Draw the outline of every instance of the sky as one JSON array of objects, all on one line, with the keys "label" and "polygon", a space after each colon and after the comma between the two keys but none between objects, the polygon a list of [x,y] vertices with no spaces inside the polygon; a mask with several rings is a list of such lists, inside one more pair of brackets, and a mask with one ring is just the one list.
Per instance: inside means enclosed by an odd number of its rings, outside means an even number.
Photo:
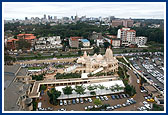
[{"label": "sky", "polygon": [[37,17],[41,18],[44,17],[44,14],[52,16],[57,16],[57,18],[67,17],[74,16],[77,14],[79,17],[86,15],[86,17],[103,17],[114,16],[117,18],[132,18],[159,19],[164,19],[164,15],[165,3],[158,3],[160,2],[154,3],[142,3],[144,2],[139,3],[135,2],[130,3],[124,3],[104,2],[75,2],[71,3],[67,2],[3,2],[3,10],[4,14],[3,15],[4,19],[8,20],[13,19],[25,19],[25,17],[31,18],[32,17]]}]

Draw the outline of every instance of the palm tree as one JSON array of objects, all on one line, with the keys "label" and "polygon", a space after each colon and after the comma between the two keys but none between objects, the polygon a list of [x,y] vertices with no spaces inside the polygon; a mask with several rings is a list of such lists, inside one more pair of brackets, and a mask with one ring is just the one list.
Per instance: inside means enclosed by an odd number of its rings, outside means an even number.
[{"label": "palm tree", "polygon": [[118,92],[120,88],[120,87],[117,83],[115,86],[115,88]]},{"label": "palm tree", "polygon": [[102,93],[102,90],[106,87],[104,86],[100,84],[99,83],[98,87],[101,91]]},{"label": "palm tree", "polygon": [[79,96],[80,98],[80,95],[84,95],[85,94],[85,90],[86,88],[82,85],[80,86],[75,86],[75,89],[74,89],[77,94],[79,94]]},{"label": "palm tree", "polygon": [[89,85],[88,87],[87,85],[87,88],[90,92],[94,90],[95,89],[94,86]]},{"label": "palm tree", "polygon": [[63,88],[62,89],[65,95],[68,95],[68,97],[69,99],[69,95],[72,94],[72,92],[73,90],[71,86],[67,86]]},{"label": "palm tree", "polygon": [[115,90],[115,86],[111,86],[110,89],[113,93]]}]

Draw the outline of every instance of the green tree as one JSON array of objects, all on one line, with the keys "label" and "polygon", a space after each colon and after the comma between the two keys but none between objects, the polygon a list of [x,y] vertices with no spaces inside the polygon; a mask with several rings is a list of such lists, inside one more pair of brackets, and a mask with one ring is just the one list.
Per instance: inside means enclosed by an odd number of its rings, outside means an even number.
[{"label": "green tree", "polygon": [[75,89],[74,89],[77,94],[79,94],[79,96],[82,95],[86,94],[85,93],[86,88],[82,85],[78,86],[75,86]]},{"label": "green tree", "polygon": [[20,49],[24,50],[29,49],[30,49],[31,45],[31,44],[24,39],[20,39],[17,43],[18,45],[17,49],[19,50]]},{"label": "green tree", "polygon": [[158,106],[158,105],[154,103],[153,106],[152,111],[164,111],[164,108],[162,106]]},{"label": "green tree", "polygon": [[99,54],[100,50],[100,48],[99,47],[95,47],[94,49],[94,53],[95,53]]},{"label": "green tree", "polygon": [[51,104],[56,105],[58,104],[58,102],[57,98],[60,97],[61,93],[60,91],[56,90],[54,89],[56,88],[53,88],[49,91],[47,91],[47,94],[49,97],[50,98],[49,101]]},{"label": "green tree", "polygon": [[82,52],[81,50],[78,50],[78,55],[81,56]]},{"label": "green tree", "polygon": [[100,99],[94,99],[93,103],[96,105],[102,105],[102,103]]},{"label": "green tree", "polygon": [[64,94],[70,96],[68,95],[72,94],[73,89],[72,88],[71,86],[65,86],[67,87],[63,88],[62,89],[64,93]]},{"label": "green tree", "polygon": [[40,91],[45,90],[47,90],[45,89],[47,88],[44,84],[40,86]]},{"label": "green tree", "polygon": [[5,64],[10,64],[16,61],[16,59],[15,58],[8,55],[4,55],[4,58]]},{"label": "green tree", "polygon": [[108,42],[104,42],[104,47],[105,49],[109,47],[110,46],[112,45]]},{"label": "green tree", "polygon": [[105,90],[105,86],[104,86],[100,84],[99,83],[98,87],[101,91],[101,93],[104,88]]},{"label": "green tree", "polygon": [[92,95],[96,95],[96,92],[95,91],[91,91],[90,94]]},{"label": "green tree", "polygon": [[130,96],[134,96],[132,95],[136,94],[136,92],[135,87],[132,86],[127,84],[124,89],[126,93],[128,93]]}]

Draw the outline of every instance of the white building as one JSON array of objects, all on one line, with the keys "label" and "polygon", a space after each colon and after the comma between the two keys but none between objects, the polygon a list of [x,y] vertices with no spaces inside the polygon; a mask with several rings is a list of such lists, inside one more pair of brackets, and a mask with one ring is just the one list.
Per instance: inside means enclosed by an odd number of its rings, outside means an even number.
[{"label": "white building", "polygon": [[90,41],[86,39],[81,39],[82,44],[83,42],[83,47],[90,47]]},{"label": "white building", "polygon": [[113,38],[115,39],[111,39],[112,46],[115,48],[116,48],[120,47],[121,43],[121,39],[119,38]]},{"label": "white building", "polygon": [[136,37],[135,39],[135,43],[139,46],[141,46],[145,45],[147,41],[147,37],[141,36],[140,37]]},{"label": "white building", "polygon": [[49,49],[47,50],[51,49],[62,48],[63,46],[62,47],[60,36],[55,36],[51,37],[41,37],[36,41],[35,50],[44,50]]},{"label": "white building", "polygon": [[131,28],[123,28],[118,30],[117,38],[120,38],[122,42],[122,45],[127,46],[132,45],[130,44],[135,44],[136,31],[134,30],[129,29]]},{"label": "white building", "polygon": [[102,39],[98,39],[96,40],[96,44],[99,48],[100,44],[102,44],[104,43],[104,40]]}]

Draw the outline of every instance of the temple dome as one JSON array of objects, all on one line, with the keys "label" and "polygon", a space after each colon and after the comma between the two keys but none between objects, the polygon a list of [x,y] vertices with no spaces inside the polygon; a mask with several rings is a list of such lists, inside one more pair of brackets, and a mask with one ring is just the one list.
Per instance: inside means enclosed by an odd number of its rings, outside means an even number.
[{"label": "temple dome", "polygon": [[83,57],[86,58],[87,58],[87,52],[85,50]]},{"label": "temple dome", "polygon": [[106,49],[105,57],[108,61],[109,60],[113,59],[113,53],[111,49],[109,48]]},{"label": "temple dome", "polygon": [[96,53],[92,56],[97,57],[97,54]]},{"label": "temple dome", "polygon": [[103,58],[104,57],[100,54],[99,54],[96,59],[98,60],[102,60]]}]

